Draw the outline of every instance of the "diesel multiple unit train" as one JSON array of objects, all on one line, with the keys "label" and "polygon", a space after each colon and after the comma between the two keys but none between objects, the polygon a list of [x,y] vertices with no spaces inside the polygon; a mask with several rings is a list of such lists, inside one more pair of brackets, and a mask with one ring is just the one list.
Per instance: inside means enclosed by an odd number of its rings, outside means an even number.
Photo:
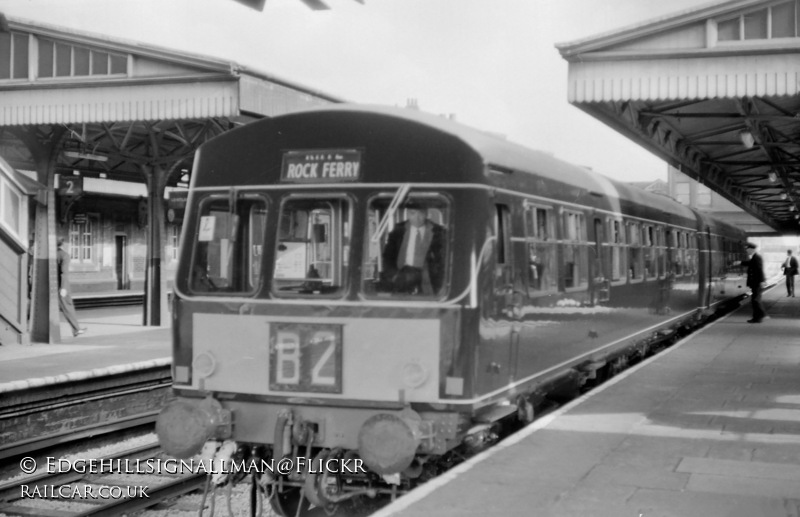
[{"label": "diesel multiple unit train", "polygon": [[[743,255],[744,232],[672,201],[450,121],[411,110],[341,105],[258,121],[225,134],[203,145],[196,155],[174,287],[173,310],[173,375],[176,400],[162,411],[156,427],[163,449],[180,458],[197,454],[234,464],[258,465],[253,489],[268,496],[277,513],[294,516],[314,507],[333,512],[402,494],[447,464],[493,440],[498,423],[512,420],[530,421],[541,405],[623,369],[661,339],[679,333],[726,301],[745,294],[740,268],[729,266]],[[214,481],[237,482],[245,477],[234,469]]]}]

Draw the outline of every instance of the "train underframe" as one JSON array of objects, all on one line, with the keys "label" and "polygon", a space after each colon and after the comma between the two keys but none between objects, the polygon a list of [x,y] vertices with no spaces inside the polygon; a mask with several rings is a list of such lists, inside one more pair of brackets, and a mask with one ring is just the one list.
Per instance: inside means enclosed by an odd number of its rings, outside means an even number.
[{"label": "train underframe", "polygon": [[[474,420],[468,413],[446,412],[417,412],[409,407],[397,412],[375,412],[361,424],[357,447],[318,446],[319,438],[325,432],[313,413],[298,407],[285,407],[278,412],[271,444],[234,440],[233,414],[215,399],[209,397],[193,407],[202,407],[202,418],[213,430],[214,438],[207,440],[197,458],[199,465],[207,465],[210,486],[217,487],[231,484],[252,483],[254,511],[266,501],[281,516],[313,515],[317,512],[352,516],[368,514],[420,484],[433,478],[465,459],[493,444],[519,421],[518,408],[524,420],[533,419],[533,407],[520,399],[521,407],[495,414],[496,421],[488,421],[490,411],[483,420]],[[175,412],[174,417],[186,420],[186,414]]]}]

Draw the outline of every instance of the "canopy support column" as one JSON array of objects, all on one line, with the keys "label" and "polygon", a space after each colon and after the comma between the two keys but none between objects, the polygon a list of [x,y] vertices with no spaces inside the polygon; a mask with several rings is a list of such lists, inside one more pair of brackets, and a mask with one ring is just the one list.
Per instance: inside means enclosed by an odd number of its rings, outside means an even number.
[{"label": "canopy support column", "polygon": [[33,259],[30,267],[31,275],[30,311],[29,328],[31,341],[38,343],[61,343],[57,279],[56,248],[56,214],[57,206],[54,186],[55,180],[55,168],[62,138],[66,130],[60,126],[52,126],[44,129],[33,127],[15,129],[14,133],[28,148],[35,164],[38,181],[47,186],[46,199],[46,206],[36,206],[33,240]]},{"label": "canopy support column", "polygon": [[165,205],[164,196],[169,173],[160,166],[156,165],[151,168],[143,165],[142,169],[145,176],[148,190],[147,213],[147,258],[146,262],[143,326],[159,326],[169,322],[169,314],[167,300],[166,280],[162,274],[164,267],[164,259],[163,255],[165,228]]}]

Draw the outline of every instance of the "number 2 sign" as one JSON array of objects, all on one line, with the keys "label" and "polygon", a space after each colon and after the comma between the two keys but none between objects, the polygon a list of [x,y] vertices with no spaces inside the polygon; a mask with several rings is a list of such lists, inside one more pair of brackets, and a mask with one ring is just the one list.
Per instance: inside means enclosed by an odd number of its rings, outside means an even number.
[{"label": "number 2 sign", "polygon": [[83,177],[79,176],[60,176],[58,192],[61,196],[69,196],[74,197],[83,193]]}]

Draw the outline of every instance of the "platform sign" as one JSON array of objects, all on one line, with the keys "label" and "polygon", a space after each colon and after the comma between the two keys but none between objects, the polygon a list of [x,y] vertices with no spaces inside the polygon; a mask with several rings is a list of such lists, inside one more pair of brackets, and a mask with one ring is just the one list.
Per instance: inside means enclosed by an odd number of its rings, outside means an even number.
[{"label": "platform sign", "polygon": [[84,192],[83,185],[83,177],[79,176],[60,176],[59,181],[58,194],[62,196],[78,196]]},{"label": "platform sign", "polygon": [[284,152],[281,174],[281,181],[292,183],[332,183],[357,181],[361,179],[361,151],[353,149],[324,149],[318,150],[288,151]]},{"label": "platform sign", "polygon": [[168,193],[167,208],[167,221],[171,223],[179,223],[183,221],[188,199],[188,191],[172,191]]}]

